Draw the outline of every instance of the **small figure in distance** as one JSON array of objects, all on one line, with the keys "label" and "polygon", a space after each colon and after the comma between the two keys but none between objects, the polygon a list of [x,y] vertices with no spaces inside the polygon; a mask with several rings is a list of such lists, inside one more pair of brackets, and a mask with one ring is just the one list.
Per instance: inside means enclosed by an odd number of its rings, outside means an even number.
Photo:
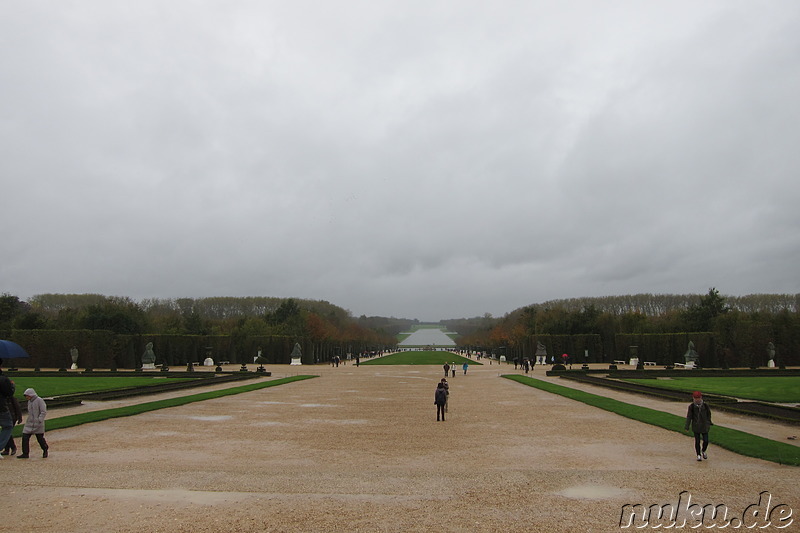
[{"label": "small figure in distance", "polygon": [[447,378],[443,378],[442,377],[441,382],[443,384],[446,391],[447,397],[445,403],[445,407],[444,411],[446,412],[448,411],[449,395],[449,384],[446,379]]},{"label": "small figure in distance", "polygon": [[443,382],[439,382],[436,389],[435,394],[435,404],[437,408],[437,421],[445,421],[445,406],[447,402],[447,390],[446,390]]}]

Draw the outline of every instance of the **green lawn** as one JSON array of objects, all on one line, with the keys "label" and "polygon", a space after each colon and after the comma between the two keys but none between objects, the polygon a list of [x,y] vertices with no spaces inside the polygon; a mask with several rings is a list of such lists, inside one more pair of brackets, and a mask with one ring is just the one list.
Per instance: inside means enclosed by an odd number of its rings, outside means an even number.
[{"label": "green lawn", "polygon": [[[503,377],[555,394],[568,398],[636,420],[690,436],[690,432],[684,431],[685,417],[626,403],[620,401],[521,375],[504,375]],[[721,426],[716,425],[711,428],[710,437],[711,443],[739,454],[787,465],[800,466],[800,448],[792,445]]]},{"label": "green lawn", "polygon": [[405,351],[378,358],[362,361],[361,364],[372,365],[442,365],[446,363],[452,364],[454,361],[459,370],[465,361],[470,365],[480,365],[481,363],[471,359],[445,351]]},{"label": "green lawn", "polygon": [[212,379],[210,378],[170,378],[153,376],[109,377],[78,376],[74,377],[48,376],[35,377],[19,376],[13,378],[16,388],[15,397],[22,398],[24,390],[32,387],[42,398],[78,393],[144,387],[162,384],[168,379],[173,380],[198,379]]},{"label": "green lawn", "polygon": [[786,376],[765,377],[759,376],[751,377],[677,377],[670,379],[635,379],[625,380],[635,383],[667,389],[690,392],[696,390],[703,392],[754,400],[779,403],[800,403],[800,377]]},{"label": "green lawn", "polygon": [[[185,396],[96,411],[87,412],[46,420],[46,430],[50,431],[72,427],[83,424],[105,420],[113,418],[135,415],[156,410],[184,405],[191,403],[257,390],[316,377],[309,375],[302,375],[272,380],[262,380],[238,387],[206,392]],[[21,436],[23,425],[16,425],[11,433],[15,437]]]}]

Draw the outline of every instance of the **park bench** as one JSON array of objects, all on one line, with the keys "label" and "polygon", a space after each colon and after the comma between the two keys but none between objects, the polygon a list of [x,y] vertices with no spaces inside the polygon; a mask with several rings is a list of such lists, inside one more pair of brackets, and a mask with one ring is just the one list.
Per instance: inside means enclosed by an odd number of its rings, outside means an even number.
[{"label": "park bench", "polygon": [[614,364],[619,365],[624,365],[627,363],[623,360],[614,360]]},{"label": "park bench", "polygon": [[649,362],[645,361],[644,363],[643,361],[643,365],[648,366],[656,366],[656,362]]}]

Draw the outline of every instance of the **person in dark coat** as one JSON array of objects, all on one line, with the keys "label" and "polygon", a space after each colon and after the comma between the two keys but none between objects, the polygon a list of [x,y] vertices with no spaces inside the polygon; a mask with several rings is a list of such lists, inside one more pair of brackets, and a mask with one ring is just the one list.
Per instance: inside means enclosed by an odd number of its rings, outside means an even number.
[{"label": "person in dark coat", "polygon": [[441,378],[441,383],[445,389],[447,398],[446,398],[444,411],[446,412],[448,411],[449,393],[449,384],[446,379],[447,378]]},{"label": "person in dark coat", "polygon": [[443,366],[444,372],[444,376],[445,378],[448,377],[450,366],[447,362]]},{"label": "person in dark coat", "polygon": [[[697,462],[707,458],[707,450],[709,442],[709,430],[713,423],[711,419],[711,411],[709,405],[704,402],[701,391],[696,391],[692,393],[693,399],[692,403],[689,405],[686,418],[685,429],[687,431],[691,425],[695,440],[695,450],[697,457]],[[701,446],[701,438],[702,440],[702,449]]]},{"label": "person in dark coat", "polygon": [[[2,373],[2,368],[0,368],[0,446],[4,449],[11,435],[14,424],[13,414],[9,408],[10,404],[10,399],[14,393],[14,386],[10,379]],[[2,367],[2,359],[0,359],[0,367]]]},{"label": "person in dark coat", "polygon": [[441,416],[441,421],[445,421],[445,406],[447,402],[447,390],[446,390],[443,382],[439,382],[439,383],[435,392],[435,402],[434,402],[437,407],[437,421],[439,421]]},{"label": "person in dark coat", "polygon": [[[22,417],[21,408],[18,401],[13,394],[16,388],[14,382],[10,381],[11,385],[12,395],[7,398],[7,406],[12,418],[12,425],[14,425],[22,423]],[[0,454],[0,456],[10,455],[12,456],[16,454],[17,450],[16,444],[13,437],[9,435],[7,443]]]}]

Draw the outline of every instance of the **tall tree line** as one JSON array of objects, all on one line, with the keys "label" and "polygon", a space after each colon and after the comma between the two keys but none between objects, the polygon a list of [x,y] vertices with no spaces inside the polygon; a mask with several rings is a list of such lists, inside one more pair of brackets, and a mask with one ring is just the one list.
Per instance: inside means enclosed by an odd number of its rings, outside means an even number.
[{"label": "tall tree line", "polygon": [[13,329],[74,330],[106,330],[121,334],[219,335],[258,336],[285,335],[329,342],[353,342],[363,345],[387,346],[395,344],[395,337],[383,331],[366,327],[358,320],[352,318],[347,310],[325,301],[287,298],[259,297],[224,297],[206,298],[148,299],[138,302],[126,297],[91,294],[39,294],[24,302],[11,294],[1,294],[0,299],[0,332],[9,332]]},{"label": "tall tree line", "polygon": [[762,294],[738,297],[724,297],[714,287],[704,295],[659,295],[645,294],[596,298],[580,298],[550,301],[520,308],[483,327],[478,327],[479,319],[466,319],[467,327],[457,321],[448,321],[455,330],[462,334],[458,342],[461,346],[477,346],[490,348],[524,346],[527,339],[542,335],[599,335],[606,351],[614,352],[614,339],[621,334],[657,335],[700,332],[712,333],[715,340],[715,349],[722,353],[715,358],[748,361],[757,359],[768,341],[781,347],[783,361],[792,364],[800,364],[800,353],[796,353],[800,342],[800,316],[798,312],[798,295],[772,295]]}]

